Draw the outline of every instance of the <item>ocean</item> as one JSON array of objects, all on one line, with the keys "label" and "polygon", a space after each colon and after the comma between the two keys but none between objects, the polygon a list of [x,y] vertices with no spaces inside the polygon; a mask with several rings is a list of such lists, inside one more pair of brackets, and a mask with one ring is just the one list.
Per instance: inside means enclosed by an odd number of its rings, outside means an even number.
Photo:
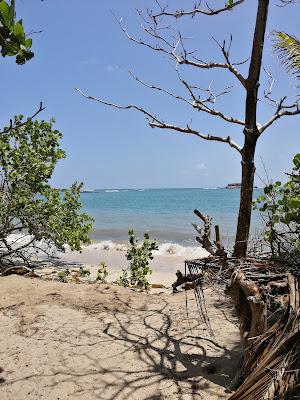
[{"label": "ocean", "polygon": [[[147,232],[160,243],[174,243],[183,246],[193,246],[197,243],[195,240],[196,232],[190,223],[201,223],[192,210],[197,209],[213,218],[213,223],[220,226],[222,238],[224,245],[229,246],[233,244],[238,212],[240,189],[219,189],[189,188],[187,189],[124,189],[100,190],[81,194],[81,199],[83,206],[83,210],[94,218],[94,225],[90,236],[93,241],[102,242],[100,241],[125,242],[128,237],[128,229],[132,228],[140,237]],[[258,213],[254,211],[252,219],[252,235],[261,230],[261,220]],[[254,198],[261,194],[261,189],[254,189]]]}]

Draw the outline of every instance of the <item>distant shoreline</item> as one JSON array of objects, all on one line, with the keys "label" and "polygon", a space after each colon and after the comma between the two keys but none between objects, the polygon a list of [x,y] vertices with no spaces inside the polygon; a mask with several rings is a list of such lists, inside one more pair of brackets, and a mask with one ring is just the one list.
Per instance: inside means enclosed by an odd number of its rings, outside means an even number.
[{"label": "distant shoreline", "polygon": [[[208,187],[187,187],[177,188],[173,187],[167,188],[135,188],[113,188],[91,189],[85,189],[81,190],[81,193],[91,193],[104,192],[111,193],[121,191],[136,191],[157,190],[208,190],[214,190],[229,189],[233,188],[238,189],[240,189],[240,185],[236,185],[231,187],[231,183],[226,186]],[[254,186],[254,189],[263,189],[262,187]],[[67,189],[58,189],[63,192]]]}]

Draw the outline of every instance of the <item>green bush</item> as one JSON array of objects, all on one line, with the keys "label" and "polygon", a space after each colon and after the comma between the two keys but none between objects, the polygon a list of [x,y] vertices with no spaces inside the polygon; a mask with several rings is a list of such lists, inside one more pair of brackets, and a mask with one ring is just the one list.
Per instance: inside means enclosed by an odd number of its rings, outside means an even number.
[{"label": "green bush", "polygon": [[68,278],[70,274],[70,272],[68,268],[63,271],[61,271],[58,273],[58,277],[61,282],[66,283],[68,282]]},{"label": "green bush", "polygon": [[120,284],[127,286],[134,286],[143,289],[147,290],[149,288],[149,284],[147,276],[152,273],[148,263],[153,259],[153,251],[158,250],[158,246],[156,240],[150,240],[149,234],[145,233],[143,242],[140,246],[138,243],[138,240],[135,235],[133,230],[129,230],[129,238],[130,248],[127,250],[126,257],[130,262],[128,268],[123,270],[123,274],[120,279]]},{"label": "green bush", "polygon": [[99,265],[99,266],[96,277],[96,281],[98,281],[102,283],[106,283],[106,279],[108,275],[107,266],[105,262],[103,261],[101,261]]},{"label": "green bush", "polygon": [[[0,264],[10,263],[16,258],[28,263],[36,252],[44,252],[49,256],[53,247],[63,252],[67,244],[71,250],[80,250],[82,244],[90,242],[88,234],[92,226],[92,218],[81,211],[80,192],[82,185],[75,183],[62,193],[59,189],[52,188],[49,183],[58,162],[67,156],[60,146],[61,133],[53,128],[54,121],[34,121],[29,118],[24,120],[23,116],[16,116],[10,126],[0,131]],[[29,235],[27,242],[16,240],[12,243],[10,239],[15,234]]]},{"label": "green bush", "polygon": [[91,273],[89,269],[87,268],[83,268],[85,267],[80,266],[79,271],[79,276],[83,277],[87,277],[90,276]]},{"label": "green bush", "polygon": [[288,265],[299,269],[300,259],[300,152],[293,159],[293,167],[292,172],[288,174],[288,181],[283,184],[279,181],[269,185],[264,188],[264,194],[258,197],[254,202],[254,208],[258,209],[262,214],[265,224],[264,238],[270,247],[272,257],[285,261]]}]

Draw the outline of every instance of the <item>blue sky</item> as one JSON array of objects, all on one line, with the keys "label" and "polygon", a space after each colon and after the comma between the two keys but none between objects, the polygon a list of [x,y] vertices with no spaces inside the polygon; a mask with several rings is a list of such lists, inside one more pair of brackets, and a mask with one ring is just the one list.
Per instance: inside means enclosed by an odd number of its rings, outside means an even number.
[{"label": "blue sky", "polygon": [[[55,117],[57,127],[63,134],[62,146],[69,157],[58,165],[53,181],[55,186],[66,187],[76,180],[85,182],[85,188],[168,187],[214,187],[240,180],[240,159],[238,153],[224,144],[205,141],[178,133],[151,129],[141,115],[132,111],[119,111],[84,99],[74,88],[78,87],[92,95],[123,104],[130,103],[140,104],[171,123],[186,124],[192,119],[192,125],[201,131],[224,136],[230,134],[242,144],[241,128],[206,115],[196,113],[181,103],[141,86],[130,77],[127,71],[131,70],[145,81],[182,94],[173,65],[167,59],[127,40],[112,15],[112,11],[119,17],[123,17],[124,23],[132,34],[141,36],[140,20],[134,9],[154,6],[153,0],[85,0],[44,0],[17,0],[17,15],[23,18],[26,31],[43,31],[33,36],[33,49],[36,57],[24,66],[16,66],[13,59],[2,59],[0,64],[1,82],[1,105],[0,124],[4,124],[15,114],[31,115],[41,100],[47,108],[40,117],[44,119]],[[181,22],[172,21],[175,32],[181,29],[189,39],[190,46],[198,51],[199,58],[209,61],[222,58],[211,37],[221,40],[233,34],[232,58],[237,61],[247,58],[250,54],[256,1],[249,0],[234,11],[214,18],[201,16],[193,20],[188,18]],[[258,143],[256,160],[258,175],[255,183],[261,184],[258,176],[263,176],[261,158],[264,162],[271,178],[284,178],[284,172],[290,169],[292,156],[300,149],[300,116],[283,118],[265,132]],[[296,81],[283,71],[277,58],[272,52],[270,32],[274,29],[285,30],[300,37],[299,5],[278,8],[275,0],[271,2],[264,59],[265,68],[271,69],[276,79],[274,94],[279,97],[286,94],[292,97],[297,94]],[[232,93],[224,96],[215,106],[242,119],[244,111],[244,93],[232,76],[225,71],[217,72],[194,71],[187,68],[182,71],[186,78],[205,88],[212,81],[214,90],[219,90],[229,85],[234,85]],[[260,102],[259,121],[264,122],[272,113],[272,107]],[[175,0],[170,2],[174,8],[183,2]],[[245,64],[241,69],[246,74],[247,69]],[[210,3],[224,4],[223,0]],[[193,1],[185,1],[186,4],[193,5]]]}]

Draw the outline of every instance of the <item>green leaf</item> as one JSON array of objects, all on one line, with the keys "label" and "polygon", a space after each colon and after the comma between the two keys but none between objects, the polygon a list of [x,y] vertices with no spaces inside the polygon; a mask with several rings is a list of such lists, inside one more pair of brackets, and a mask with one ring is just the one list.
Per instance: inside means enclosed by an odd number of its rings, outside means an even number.
[{"label": "green leaf", "polygon": [[11,0],[11,4],[9,8],[9,14],[10,24],[13,25],[15,18],[15,0]]},{"label": "green leaf", "polygon": [[32,40],[33,39],[29,38],[25,40],[25,45],[27,49],[30,49],[32,45]]},{"label": "green leaf", "polygon": [[14,25],[12,31],[15,36],[20,40],[24,39],[24,43],[25,41],[25,34],[24,29],[22,23],[22,21],[20,20]]},{"label": "green leaf", "polygon": [[23,64],[34,56],[34,53],[30,51],[32,45],[32,41],[29,37],[27,40],[23,26],[22,19],[15,23],[15,1],[11,0],[10,7],[7,2],[0,0],[0,26],[1,40],[0,51],[3,57],[10,56],[16,56],[16,64]]},{"label": "green leaf", "polygon": [[6,1],[0,1],[0,19],[4,26],[9,26],[10,20],[10,8]]},{"label": "green leaf", "polygon": [[261,196],[258,197],[257,200],[259,202],[265,201],[266,200],[266,196],[261,195]]},{"label": "green leaf", "polygon": [[294,156],[293,161],[294,165],[296,169],[299,169],[300,167],[300,153],[298,153]]}]

